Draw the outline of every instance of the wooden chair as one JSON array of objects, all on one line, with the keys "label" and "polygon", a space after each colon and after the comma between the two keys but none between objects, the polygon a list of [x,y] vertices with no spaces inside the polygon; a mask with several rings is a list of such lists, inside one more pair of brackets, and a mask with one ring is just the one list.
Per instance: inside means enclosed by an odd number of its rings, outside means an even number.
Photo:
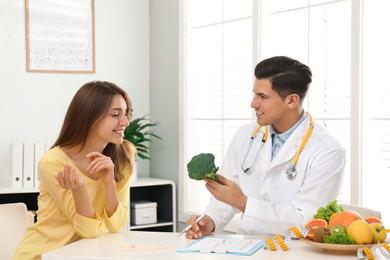
[{"label": "wooden chair", "polygon": [[16,249],[18,245],[22,239],[25,233],[26,228],[28,227],[30,222],[26,205],[23,203],[10,203],[8,204],[0,204],[0,259],[5,260],[11,260],[15,253]]},{"label": "wooden chair", "polygon": [[344,204],[338,204],[338,205],[343,207],[344,211],[351,210],[349,211],[354,211],[358,213],[364,218],[374,216],[380,218],[381,218],[381,214],[379,211],[364,207],[352,205]]}]

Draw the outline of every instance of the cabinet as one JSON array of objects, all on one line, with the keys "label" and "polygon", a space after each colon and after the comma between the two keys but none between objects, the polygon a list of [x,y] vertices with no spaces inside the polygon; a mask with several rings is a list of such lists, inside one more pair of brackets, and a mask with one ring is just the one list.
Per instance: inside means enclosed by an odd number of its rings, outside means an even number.
[{"label": "cabinet", "polygon": [[[128,230],[148,231],[176,232],[176,189],[174,181],[159,179],[138,177],[136,182],[130,184],[129,218],[127,225]],[[157,223],[140,225],[131,225],[131,210],[130,203],[138,200],[144,200],[158,203],[157,204]]]},{"label": "cabinet", "polygon": [[22,202],[26,204],[28,210],[36,211],[38,209],[37,200],[39,193],[39,192],[38,188],[14,188],[10,187],[0,186],[0,204],[11,203]]},{"label": "cabinet", "polygon": [[[159,179],[138,177],[137,182],[130,183],[130,199],[128,207],[129,209],[129,218],[125,227],[127,230],[150,231],[176,232],[176,189],[174,181]],[[26,204],[28,209],[34,211],[38,210],[37,199],[40,191],[36,188],[15,188],[0,186],[0,204],[9,203],[22,202]],[[157,223],[141,225],[131,225],[131,211],[130,202],[139,200],[143,200],[155,202],[157,203]]]}]

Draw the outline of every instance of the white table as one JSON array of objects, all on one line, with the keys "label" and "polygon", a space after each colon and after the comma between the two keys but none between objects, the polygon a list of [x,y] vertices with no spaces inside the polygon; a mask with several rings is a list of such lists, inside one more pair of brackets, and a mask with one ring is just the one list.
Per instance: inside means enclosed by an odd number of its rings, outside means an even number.
[{"label": "white table", "polygon": [[[291,247],[288,251],[280,251],[273,252],[262,248],[250,256],[198,253],[180,253],[175,251],[195,241],[186,239],[184,235],[176,239],[177,233],[157,232],[128,231],[124,231],[117,233],[106,233],[97,238],[89,239],[84,239],[42,255],[42,260],[55,260],[59,259],[82,260],[90,260],[97,259],[101,260],[126,259],[153,259],[168,260],[183,259],[187,260],[198,259],[206,260],[211,259],[226,259],[230,260],[239,259],[267,259],[300,260],[304,259],[321,260],[335,259],[340,260],[353,259],[358,260],[356,253],[350,254],[338,254],[313,247],[295,239],[292,240]],[[143,252],[125,252],[120,250],[120,245],[166,246],[168,249]],[[257,236],[222,235],[218,237],[249,238],[260,238]],[[376,252],[375,259],[386,259],[378,252]],[[270,237],[259,237],[261,238],[268,238]]]}]

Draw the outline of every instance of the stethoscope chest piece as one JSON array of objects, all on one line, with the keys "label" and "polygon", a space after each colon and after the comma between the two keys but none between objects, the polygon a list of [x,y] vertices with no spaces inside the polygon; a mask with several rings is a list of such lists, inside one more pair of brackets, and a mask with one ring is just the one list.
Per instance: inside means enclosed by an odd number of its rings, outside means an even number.
[{"label": "stethoscope chest piece", "polygon": [[290,164],[288,169],[286,171],[286,175],[289,180],[293,180],[296,176],[297,173],[294,165]]}]

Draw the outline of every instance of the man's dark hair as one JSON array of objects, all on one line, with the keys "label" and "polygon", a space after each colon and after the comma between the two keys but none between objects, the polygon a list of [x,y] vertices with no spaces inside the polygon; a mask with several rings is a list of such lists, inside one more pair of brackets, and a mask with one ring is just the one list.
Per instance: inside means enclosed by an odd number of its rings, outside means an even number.
[{"label": "man's dark hair", "polygon": [[300,98],[300,103],[301,105],[307,93],[309,86],[312,81],[312,74],[310,68],[306,65],[298,61],[288,57],[284,56],[276,56],[271,58],[265,59],[256,65],[254,73],[257,79],[267,79],[271,81],[273,91],[276,91],[281,98],[284,99],[291,94],[298,94]]}]

